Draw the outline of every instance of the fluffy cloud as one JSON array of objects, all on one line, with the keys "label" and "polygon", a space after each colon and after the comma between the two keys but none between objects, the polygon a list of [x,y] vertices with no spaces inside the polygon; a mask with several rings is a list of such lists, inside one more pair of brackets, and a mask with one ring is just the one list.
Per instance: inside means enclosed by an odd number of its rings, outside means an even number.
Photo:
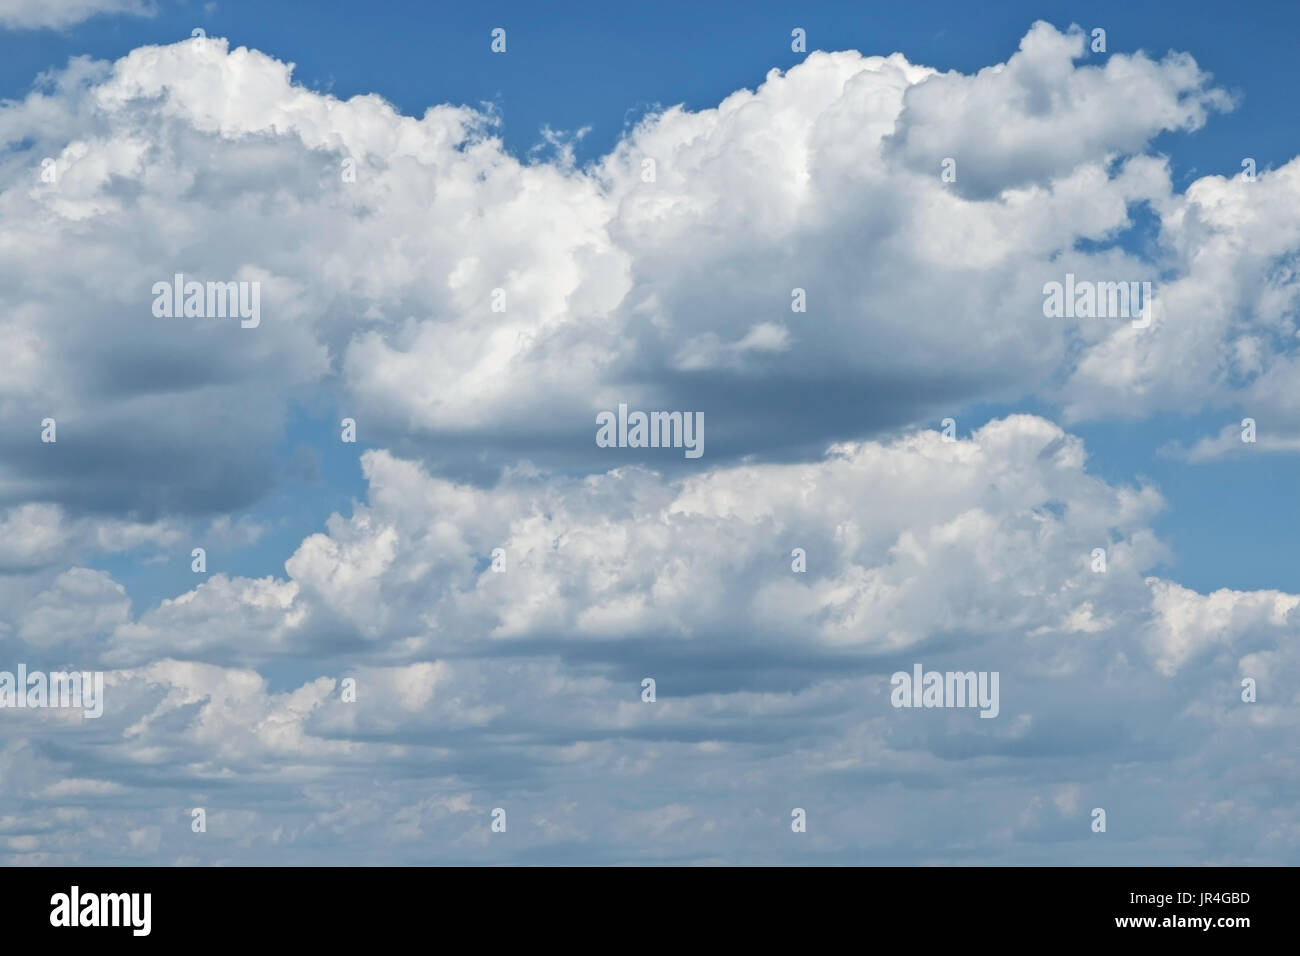
[{"label": "fluffy cloud", "polygon": [[148,0],[0,0],[0,28],[24,30],[45,28],[60,29],[72,26],[101,14],[145,16],[154,14],[154,5]]},{"label": "fluffy cloud", "polygon": [[[1294,355],[1294,283],[1287,265],[1300,242],[1289,209],[1300,189],[1295,162],[1247,184],[1210,176],[1175,194],[1163,159],[1142,152],[1158,133],[1192,131],[1229,102],[1187,56],[1110,55],[1104,66],[1088,64],[1081,34],[1036,24],[1007,63],[969,77],[857,52],[822,53],[698,113],[676,108],[648,117],[605,158],[580,169],[568,157],[523,164],[503,150],[489,115],[445,105],[406,118],[373,95],[340,101],[293,84],[290,65],[219,39],[137,49],[114,64],[75,60],[23,100],[0,106],[4,264],[3,333],[16,352],[0,378],[0,500],[29,500],[34,486],[74,510],[129,510],[143,517],[228,511],[258,501],[275,483],[272,456],[292,407],[305,403],[357,418],[368,440],[422,455],[430,465],[483,479],[518,458],[597,469],[593,413],[619,404],[705,411],[711,457],[817,455],[825,445],[947,415],[969,402],[1036,394],[1078,419],[1253,401],[1297,417],[1286,388]],[[1069,271],[1105,280],[1157,277],[1166,318],[1146,331],[1116,320],[1045,320],[1041,287]],[[256,330],[221,320],[154,318],[150,288],[178,272],[202,280],[260,281],[264,320]],[[1114,244],[1143,204],[1160,218],[1159,260],[1146,261]],[[61,422],[58,456],[34,440],[45,416]],[[958,182],[941,182],[938,163],[956,157]],[[793,289],[806,291],[807,312],[791,312]],[[52,159],[58,182],[41,181],[41,158]]]},{"label": "fluffy cloud", "polygon": [[886,141],[913,169],[933,175],[937,156],[960,158],[957,182],[960,191],[994,197],[1009,188],[1048,183],[1102,157],[1141,153],[1155,134],[1165,130],[1194,131],[1204,125],[1211,111],[1231,109],[1232,101],[1224,91],[1210,88],[1194,60],[1185,54],[1170,54],[1157,63],[1144,55],[1105,57],[1101,64],[1088,64],[1090,53],[1084,33],[1076,29],[1064,34],[1040,21],[1023,38],[1018,52],[1003,64],[982,69],[972,77],[957,73],[937,74],[907,88],[894,132]]},{"label": "fluffy cloud", "polygon": [[[1165,553],[1148,524],[1163,504],[1152,488],[1112,486],[1088,474],[1083,444],[1043,419],[1016,415],[949,443],[934,431],[833,448],[820,462],[725,467],[700,476],[668,478],[639,468],[569,479],[521,468],[489,490],[451,482],[386,452],[367,453],[368,500],[301,543],[282,580],[213,579],[128,621],[121,592],[102,576],[74,571],[32,602],[17,624],[29,650],[75,628],[102,634],[77,652],[110,666],[104,718],[78,721],[59,711],[29,711],[4,757],[26,769],[4,778],[8,798],[41,796],[46,817],[93,812],[96,826],[74,829],[10,821],[12,860],[44,863],[77,857],[105,820],[132,820],[123,796],[145,777],[167,835],[109,839],[119,859],[242,860],[269,832],[277,859],[321,863],[332,840],[364,845],[385,860],[770,860],[790,806],[812,806],[821,836],[799,851],[812,859],[961,860],[968,851],[1050,861],[1053,844],[1100,863],[1085,826],[1092,805],[1129,817],[1121,856],[1176,836],[1190,861],[1215,855],[1227,768],[1247,746],[1264,762],[1281,759],[1300,713],[1288,681],[1300,676],[1298,596],[1273,592],[1197,594],[1147,572]],[[1000,671],[1001,719],[985,723],[970,711],[898,711],[889,706],[888,674],[919,660],[928,668]],[[1235,791],[1239,859],[1282,860],[1298,848],[1282,807]],[[488,811],[507,806],[519,843],[488,843]],[[210,808],[209,837],[186,842],[190,806]],[[867,795],[905,839],[852,811]],[[1236,700],[1242,677],[1257,679],[1267,700],[1249,707]],[[979,769],[964,792],[934,786],[957,768]],[[56,735],[68,752],[46,759],[30,748]],[[1164,819],[1149,815],[1152,790],[1173,809]],[[934,825],[962,806],[971,827]],[[493,572],[488,559],[493,546],[505,549],[506,571]],[[656,678],[657,702],[639,699],[644,676]],[[248,807],[248,788],[263,791],[273,808]],[[808,572],[792,571],[792,548],[806,549]],[[1094,571],[1093,546],[1107,548],[1106,572]],[[609,781],[633,787],[611,807]],[[342,678],[356,681],[356,702],[342,700]],[[85,785],[48,790],[60,773]],[[556,774],[585,781],[557,791]],[[29,847],[24,832],[51,835]]]},{"label": "fluffy cloud", "polygon": [[[293,84],[290,65],[220,40],[140,48],[113,64],[76,59],[0,110],[0,330],[9,348],[0,385],[0,651],[33,667],[106,669],[105,715],[10,710],[0,757],[0,858],[7,862],[334,862],[633,861],[1141,862],[1294,861],[1300,832],[1276,787],[1234,788],[1226,771],[1294,776],[1299,596],[1279,591],[1191,591],[1160,573],[1170,554],[1153,530],[1160,491],[1097,477],[1079,438],[1037,414],[994,418],[955,443],[918,426],[984,401],[1029,399],[1074,421],[1250,405],[1269,426],[1266,447],[1284,451],[1300,424],[1294,389],[1298,159],[1251,182],[1208,175],[1177,193],[1153,139],[1194,131],[1231,101],[1189,57],[1114,54],[1093,65],[1079,33],[1035,24],[1007,62],[968,76],[858,52],[818,53],[709,109],[656,112],[595,162],[520,161],[504,150],[490,115],[445,105],[408,118],[374,95],[340,101]],[[88,566],[107,554],[181,550],[205,524],[211,540],[257,542],[272,523],[236,514],[277,490],[277,448],[348,415],[367,440],[364,496],[284,551],[283,575],[218,570],[193,589],[134,607],[125,574]],[[920,660],[927,668],[1000,671],[1001,716],[986,722],[969,710],[897,711],[889,705],[888,674]],[[1096,280],[1158,279],[1160,309],[1148,330],[1121,320],[1044,318],[1042,285],[1069,273]],[[595,446],[595,412],[619,405],[705,412],[705,458]],[[175,275],[261,283],[262,324],[153,316],[151,286]],[[1156,241],[1139,255],[1121,241],[1141,209],[1153,216]],[[1111,811],[1113,841],[1088,841],[1086,815],[1098,804]],[[779,842],[797,805],[817,821],[801,845]],[[489,837],[488,813],[510,812],[509,840]],[[209,810],[207,834],[190,832],[189,809]],[[1240,702],[1243,679],[1258,681],[1259,702]],[[58,420],[58,442],[39,441],[45,417]],[[641,702],[642,678],[656,679],[658,700]],[[939,178],[944,157],[957,159],[956,183]],[[310,453],[293,468],[320,477]]]},{"label": "fluffy cloud", "polygon": [[[690,477],[667,478],[639,467],[570,479],[521,467],[487,490],[432,476],[419,464],[379,451],[363,455],[370,500],[306,539],[285,564],[288,578],[251,580],[220,574],[119,629],[102,651],[110,663],[138,662],[160,654],[255,664],[286,654],[346,652],[391,661],[444,653],[483,654],[522,642],[599,657],[602,645],[623,658],[613,640],[655,641],[663,655],[716,657],[725,647],[742,663],[754,652],[780,659],[886,654],[907,650],[942,633],[973,639],[1055,633],[1068,635],[1118,627],[1125,611],[1141,614],[1151,601],[1143,573],[1167,556],[1148,524],[1163,502],[1152,487],[1112,487],[1085,473],[1082,443],[1041,418],[1019,416],[989,423],[964,442],[945,442],[937,432],[917,432],[888,444],[870,442],[835,446],[820,462],[733,466]],[[1095,546],[1108,549],[1108,573],[1090,570]],[[805,552],[808,572],[792,572],[794,549]],[[491,568],[498,548],[504,574]]]},{"label": "fluffy cloud", "polygon": [[170,520],[145,523],[110,517],[71,518],[61,506],[43,502],[31,502],[0,510],[0,573],[45,568],[62,561],[70,561],[81,555],[130,551],[148,545],[171,547],[181,541],[183,532],[179,524]]}]

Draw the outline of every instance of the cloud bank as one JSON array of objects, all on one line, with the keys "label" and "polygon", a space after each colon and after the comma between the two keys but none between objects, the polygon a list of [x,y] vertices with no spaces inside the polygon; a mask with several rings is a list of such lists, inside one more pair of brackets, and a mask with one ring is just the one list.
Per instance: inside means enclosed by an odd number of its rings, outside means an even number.
[{"label": "cloud bank", "polygon": [[[1251,405],[1281,451],[1300,430],[1295,381],[1300,159],[1247,180],[1207,175],[1178,193],[1154,139],[1193,133],[1234,103],[1187,54],[1090,56],[1082,34],[1036,23],[1007,61],[968,76],[854,51],[819,53],[708,110],[654,113],[598,161],[520,160],[505,151],[493,116],[452,104],[404,117],[376,95],[342,101],[293,84],[291,65],[220,39],[137,49],[113,64],[78,58],[0,111],[0,332],[11,348],[0,377],[0,642],[6,660],[107,672],[105,716],[91,721],[57,710],[7,710],[0,754],[0,858],[8,863],[475,862],[1295,862],[1300,826],[1277,781],[1295,779],[1298,596],[1276,591],[1191,591],[1160,572],[1170,553],[1152,527],[1164,504],[1158,487],[1101,480],[1070,425]],[[175,552],[278,492],[277,450],[305,409],[324,416],[323,447],[349,416],[366,437],[364,496],[284,554],[283,573],[255,578],[213,566],[197,586],[144,606],[98,560]],[[891,708],[888,675],[920,661],[929,669],[1000,671],[1001,715]],[[619,405],[705,412],[706,456],[595,446],[595,414]],[[1161,303],[1147,329],[1120,318],[1045,318],[1042,286],[1070,274],[1096,281],[1153,280]],[[149,289],[174,276],[261,283],[262,323],[154,316]],[[1053,413],[996,417],[948,441],[932,425],[976,403],[1022,399]],[[1139,214],[1153,217],[1155,241],[1136,253],[1124,242]],[[488,830],[493,807],[509,812],[506,839]],[[808,809],[809,833],[790,833],[790,808]],[[1111,816],[1104,837],[1087,827],[1097,805]],[[191,808],[207,808],[207,832],[191,832]],[[44,419],[58,421],[57,443],[39,441]]]}]

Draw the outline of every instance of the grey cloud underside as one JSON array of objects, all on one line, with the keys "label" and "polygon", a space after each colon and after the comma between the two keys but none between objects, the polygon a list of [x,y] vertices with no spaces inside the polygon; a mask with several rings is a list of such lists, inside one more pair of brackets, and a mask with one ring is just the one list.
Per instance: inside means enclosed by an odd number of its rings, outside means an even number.
[{"label": "grey cloud underside", "polygon": [[[1035,395],[1073,418],[1137,417],[1149,411],[1230,406],[1248,395],[1284,432],[1300,422],[1287,382],[1294,369],[1296,223],[1279,213],[1300,191],[1294,162],[1250,185],[1209,176],[1175,194],[1163,161],[1142,152],[1161,131],[1192,132],[1231,102],[1189,58],[1117,54],[1093,64],[1081,37],[1037,24],[1004,67],[967,77],[858,53],[812,54],[804,64],[698,114],[675,109],[646,118],[610,155],[582,170],[557,162],[522,165],[503,151],[489,119],[465,108],[434,107],[421,119],[400,116],[375,96],[342,102],[293,86],[286,65],[223,41],[139,49],[115,65],[79,62],[0,114],[8,240],[4,303],[17,360],[4,393],[3,440],[12,499],[51,479],[36,456],[19,452],[47,414],[105,432],[147,435],[126,459],[143,460],[146,442],[176,449],[150,461],[151,482],[61,478],[46,497],[70,506],[181,515],[245,505],[268,492],[269,457],[293,402],[311,401],[357,419],[364,434],[447,473],[485,482],[514,456],[559,468],[603,469],[611,459],[594,444],[594,414],[625,401],[632,407],[706,411],[710,457],[817,455],[828,440],[869,437],[983,402]],[[1070,272],[1128,279],[1159,276],[1169,303],[1169,322],[1137,339],[1124,321],[1044,320],[1041,286]],[[215,320],[156,319],[147,289],[177,272],[202,280],[261,279],[266,320],[256,331]],[[1126,231],[1139,205],[1159,224],[1151,262],[1112,248],[1079,253],[1078,240],[1105,240]],[[47,155],[60,171],[58,184],[41,184],[33,169]],[[939,160],[959,158],[957,183],[940,181]],[[792,289],[806,290],[807,312],[790,312]],[[655,183],[640,180],[644,157],[657,160]],[[243,452],[215,436],[247,432]],[[356,161],[356,183],[342,181],[342,160]],[[506,291],[506,312],[492,312],[493,289]],[[196,435],[213,438],[212,455],[195,446]],[[197,484],[198,469],[225,471]]]},{"label": "grey cloud underside", "polygon": [[[0,337],[0,661],[107,671],[106,712],[97,721],[55,711],[0,711],[0,860],[6,863],[768,863],[1295,863],[1300,841],[1294,805],[1298,596],[1276,591],[1193,592],[1157,575],[1169,552],[1151,528],[1163,505],[1158,489],[1098,479],[1080,440],[1041,416],[965,421],[972,403],[1029,399],[1073,422],[1227,408],[1248,397],[1280,434],[1300,429],[1294,386],[1300,160],[1246,182],[1207,175],[1179,193],[1149,143],[1162,132],[1191,133],[1232,103],[1187,56],[1087,58],[1081,35],[1034,24],[1009,62],[968,77],[856,52],[820,53],[709,110],[651,115],[598,163],[520,163],[504,152],[488,117],[446,105],[406,118],[372,95],[341,102],[293,85],[287,65],[223,41],[137,49],[115,65],[76,60],[21,101],[0,104]],[[215,564],[196,586],[156,605],[139,602],[97,562],[188,551],[205,522],[269,500],[285,476],[316,485],[346,415],[364,437],[365,494],[286,553],[282,573],[254,578]],[[1041,286],[1065,274],[1161,279],[1165,314],[1149,331],[1118,321],[1045,319]],[[1001,714],[891,707],[889,675],[919,661],[928,669],[1001,672]],[[151,286],[174,275],[262,283],[262,324],[154,317]],[[705,412],[705,453],[596,447],[595,414],[618,407]],[[1148,214],[1154,242],[1140,257],[1110,242]],[[329,426],[315,443],[290,423],[305,409]],[[962,420],[956,443],[925,429],[952,414]],[[491,808],[507,808],[508,833],[489,832]],[[808,809],[808,833],[790,833],[791,808]],[[38,441],[44,417],[58,420],[57,444]],[[1111,818],[1106,835],[1088,831],[1095,806]],[[56,158],[58,183],[39,181],[43,156]],[[208,832],[190,832],[194,806],[208,808]],[[957,183],[938,177],[945,156],[958,159]],[[1239,699],[1246,676],[1259,681],[1258,703]],[[642,677],[658,682],[655,703],[640,700]],[[341,700],[342,678],[357,679],[357,702]],[[791,312],[792,289],[806,290],[807,312]],[[1188,455],[1214,456],[1217,437]]]}]

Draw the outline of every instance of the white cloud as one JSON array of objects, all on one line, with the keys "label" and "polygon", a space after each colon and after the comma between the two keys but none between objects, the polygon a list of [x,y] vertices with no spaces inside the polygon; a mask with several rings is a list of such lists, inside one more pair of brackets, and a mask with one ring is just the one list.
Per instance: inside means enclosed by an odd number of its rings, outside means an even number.
[{"label": "white cloud", "polygon": [[[292,84],[290,65],[220,40],[140,48],[112,65],[77,58],[22,100],[0,105],[0,317],[13,356],[0,369],[0,570],[0,650],[110,670],[104,717],[15,711],[0,754],[0,795],[39,810],[0,814],[5,862],[67,862],[110,854],[153,862],[245,862],[269,844],[281,859],[322,863],[342,844],[358,862],[545,858],[761,861],[791,805],[811,805],[809,858],[952,862],[971,858],[1099,862],[1295,859],[1300,833],[1275,793],[1234,791],[1225,772],[1245,751],[1285,768],[1297,722],[1296,595],[1278,591],[1197,593],[1153,573],[1169,555],[1151,527],[1164,502],[1156,488],[1105,481],[1087,469],[1083,442],[1041,416],[999,417],[952,444],[916,426],[976,402],[1030,396],[1076,420],[1250,404],[1277,443],[1300,430],[1293,375],[1300,159],[1244,182],[1208,175],[1176,194],[1164,159],[1145,153],[1160,132],[1192,132],[1229,101],[1189,58],[1115,54],[1090,66],[1079,35],[1037,24],[1008,62],[965,77],[890,57],[821,52],[710,109],[652,114],[590,167],[511,157],[489,115],[445,105],[408,118],[373,95],[340,101]],[[276,576],[219,571],[178,596],[133,611],[126,587],[83,559],[148,546],[187,552],[193,515],[215,542],[254,544],[265,525],[232,514],[275,486],[274,454],[297,406],[349,416],[366,436],[366,497],[301,541]],[[593,444],[593,411],[618,405],[705,410],[712,450],[702,462],[607,456]],[[902,715],[888,706],[887,673],[912,662],[1002,672],[1002,717],[985,722],[957,712]],[[1163,315],[1154,327],[1042,317],[1042,284],[1066,273],[1121,280],[1159,274]],[[174,274],[262,282],[261,327],[153,318],[149,289]],[[1101,850],[1078,818],[1104,791],[1137,835]],[[1158,222],[1153,261],[1112,245],[1144,203]],[[489,808],[509,805],[513,843],[487,839]],[[1230,852],[1214,835],[1227,799],[1241,801]],[[187,840],[192,806],[212,809],[206,841]],[[1238,702],[1243,676],[1259,676],[1259,703]],[[44,417],[59,419],[58,443],[37,440]],[[655,705],[639,700],[642,677],[659,681]],[[941,158],[957,159],[957,183],[939,180]],[[807,290],[808,312],[790,312],[792,288]],[[41,158],[55,159],[57,183],[40,181]],[[341,678],[357,680],[357,703],[341,700]],[[807,551],[807,574],[791,571],[793,548]],[[635,782],[611,806],[609,779]]]},{"label": "white cloud", "polygon": [[[919,432],[893,442],[840,445],[819,463],[723,467],[699,476],[669,479],[635,468],[577,479],[517,471],[489,490],[432,477],[420,465],[381,451],[363,455],[370,500],[303,541],[286,563],[287,580],[247,580],[220,574],[118,629],[107,651],[115,663],[166,652],[206,659],[253,662],[342,640],[381,659],[408,660],[454,648],[483,653],[485,640],[609,642],[653,635],[686,647],[705,638],[815,654],[854,649],[886,653],[912,647],[940,632],[990,636],[1026,633],[1093,633],[1104,626],[1089,608],[1103,607],[1112,626],[1149,604],[1143,572],[1167,555],[1148,524],[1163,503],[1153,488],[1112,487],[1085,473],[1082,444],[1042,419],[1020,416],[989,423],[965,442],[944,443],[937,432]],[[1090,572],[1091,551],[1098,546],[1110,549],[1108,574]],[[810,573],[791,572],[791,550],[805,548]],[[504,550],[507,573],[492,572],[489,558],[497,547]]]},{"label": "white cloud", "polygon": [[1205,87],[1206,78],[1188,54],[1171,54],[1156,62],[1143,54],[1098,56],[1090,53],[1086,34],[1076,26],[1064,35],[1045,22],[1037,22],[1021,41],[1019,51],[1004,64],[984,68],[971,77],[959,73],[937,74],[907,89],[897,127],[887,141],[912,168],[934,176],[942,156],[958,159],[958,186],[993,196],[1007,188],[1050,181],[1103,157],[1142,152],[1157,131],[1199,129],[1212,111],[1230,109],[1233,103],[1225,92]]},{"label": "white cloud", "polygon": [[1161,454],[1193,463],[1200,463],[1259,453],[1277,453],[1292,454],[1300,452],[1300,435],[1277,434],[1266,427],[1261,430],[1257,422],[1254,441],[1243,441],[1244,427],[1240,425],[1228,425],[1223,427],[1217,435],[1202,437],[1189,448],[1183,448],[1175,442],[1160,448]]},{"label": "white cloud", "polygon": [[95,553],[101,554],[122,552],[145,546],[171,547],[181,542],[184,533],[182,525],[173,521],[140,522],[110,517],[93,516],[72,518],[61,506],[49,503],[31,502],[0,510],[0,572],[30,570],[70,561],[78,554]]},{"label": "white cloud", "polygon": [[[17,501],[49,467],[34,451],[30,423],[61,409],[86,433],[116,435],[119,453],[92,487],[64,477],[57,500],[182,511],[246,505],[266,492],[289,396],[311,394],[357,419],[372,442],[418,441],[447,468],[492,470],[522,455],[597,469],[592,413],[618,404],[706,411],[714,456],[801,449],[932,419],[965,402],[1037,394],[1077,419],[1229,404],[1245,390],[1272,406],[1284,405],[1291,354],[1249,344],[1293,331],[1293,283],[1279,264],[1300,245],[1295,225],[1282,214],[1300,191],[1296,162],[1244,184],[1207,177],[1176,195],[1163,160],[1141,152],[1159,132],[1193,130],[1228,101],[1187,57],[1110,54],[1103,68],[1078,58],[1082,39],[1038,23],[1006,64],[963,78],[890,57],[824,52],[698,113],[676,108],[648,117],[607,156],[584,170],[563,159],[523,164],[505,152],[489,115],[441,105],[416,118],[400,115],[375,95],[341,101],[292,84],[290,65],[219,39],[137,49],[112,65],[78,60],[22,101],[0,108],[0,139],[36,145],[5,154],[4,241],[16,254],[1,302],[18,360],[0,374],[6,455],[0,494]],[[1142,332],[1121,321],[1044,319],[1041,286],[1066,272],[1129,279],[1159,274],[1169,321]],[[257,330],[151,316],[148,289],[177,270],[201,278],[260,278],[265,320]],[[1113,239],[1143,202],[1160,217],[1162,262],[1148,262],[1113,247],[1085,254],[1075,241]],[[938,161],[952,150],[959,165],[957,184],[940,181]],[[1246,380],[1219,371],[1225,350],[1239,357]],[[39,157],[54,158],[58,184],[40,182]],[[791,289],[806,289],[808,312],[790,313]],[[356,161],[356,183],[343,182],[341,162]],[[493,289],[505,290],[506,312],[492,312]],[[645,158],[656,160],[655,182],[640,179]],[[156,493],[142,501],[145,469]],[[813,389],[836,400],[804,400]]]},{"label": "white cloud", "polygon": [[152,16],[156,9],[149,0],[0,0],[0,27],[19,30],[44,28],[61,29],[75,25],[93,17],[104,14],[117,15]]}]

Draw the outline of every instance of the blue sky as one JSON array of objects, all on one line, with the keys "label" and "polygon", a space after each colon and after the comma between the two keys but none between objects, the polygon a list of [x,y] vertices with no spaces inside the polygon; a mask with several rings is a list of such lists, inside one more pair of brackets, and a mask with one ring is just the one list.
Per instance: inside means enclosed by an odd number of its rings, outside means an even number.
[{"label": "blue sky", "polygon": [[[0,379],[0,652],[35,666],[99,667],[113,674],[107,719],[71,729],[27,714],[0,757],[13,782],[0,793],[0,857],[16,862],[809,862],[1171,862],[1295,862],[1300,830],[1276,785],[1228,792],[1217,778],[1243,750],[1290,787],[1284,742],[1296,726],[1297,524],[1300,121],[1296,6],[1128,3],[899,6],[863,3],[372,5],[104,0],[98,16],[0,0],[0,241],[17,253],[0,274],[13,357]],[[1069,270],[1102,281],[1155,277],[1170,311],[1152,333],[1043,317],[1039,287]],[[261,281],[266,323],[250,330],[151,318],[138,290],[178,271]],[[889,708],[888,675],[915,662],[1003,673],[1000,719]],[[618,405],[703,411],[709,448],[701,459],[592,444],[593,412]],[[819,822],[804,844],[763,842],[804,804]],[[517,843],[494,842],[483,815],[499,803],[518,808]],[[101,851],[55,822],[68,816],[129,838]],[[1090,841],[1087,810],[1110,801],[1128,825]],[[211,805],[219,826],[190,841],[188,808]],[[1244,676],[1270,688],[1258,704],[1237,700]],[[55,446],[32,440],[44,415],[60,421]],[[360,675],[361,703],[340,702],[342,675]],[[653,705],[638,697],[646,672],[665,688]],[[1095,545],[1108,548],[1110,571],[1087,568]],[[791,288],[807,288],[809,312],[790,312]],[[357,418],[358,442],[339,441],[339,420]],[[1257,444],[1236,440],[1244,417],[1257,420]],[[498,316],[485,302],[501,286],[512,304]],[[938,180],[943,156],[957,158],[956,183]],[[506,55],[489,51],[492,28],[507,29]],[[511,565],[498,576],[488,555],[499,542]],[[789,567],[793,547],[808,550],[807,576]],[[284,857],[250,848],[273,831]],[[792,28],[806,29],[808,54],[791,51]],[[54,157],[58,183],[40,180],[41,158]],[[1086,49],[1094,27],[1106,30],[1106,52]],[[1240,181],[1242,157],[1255,159],[1258,182]]]}]

